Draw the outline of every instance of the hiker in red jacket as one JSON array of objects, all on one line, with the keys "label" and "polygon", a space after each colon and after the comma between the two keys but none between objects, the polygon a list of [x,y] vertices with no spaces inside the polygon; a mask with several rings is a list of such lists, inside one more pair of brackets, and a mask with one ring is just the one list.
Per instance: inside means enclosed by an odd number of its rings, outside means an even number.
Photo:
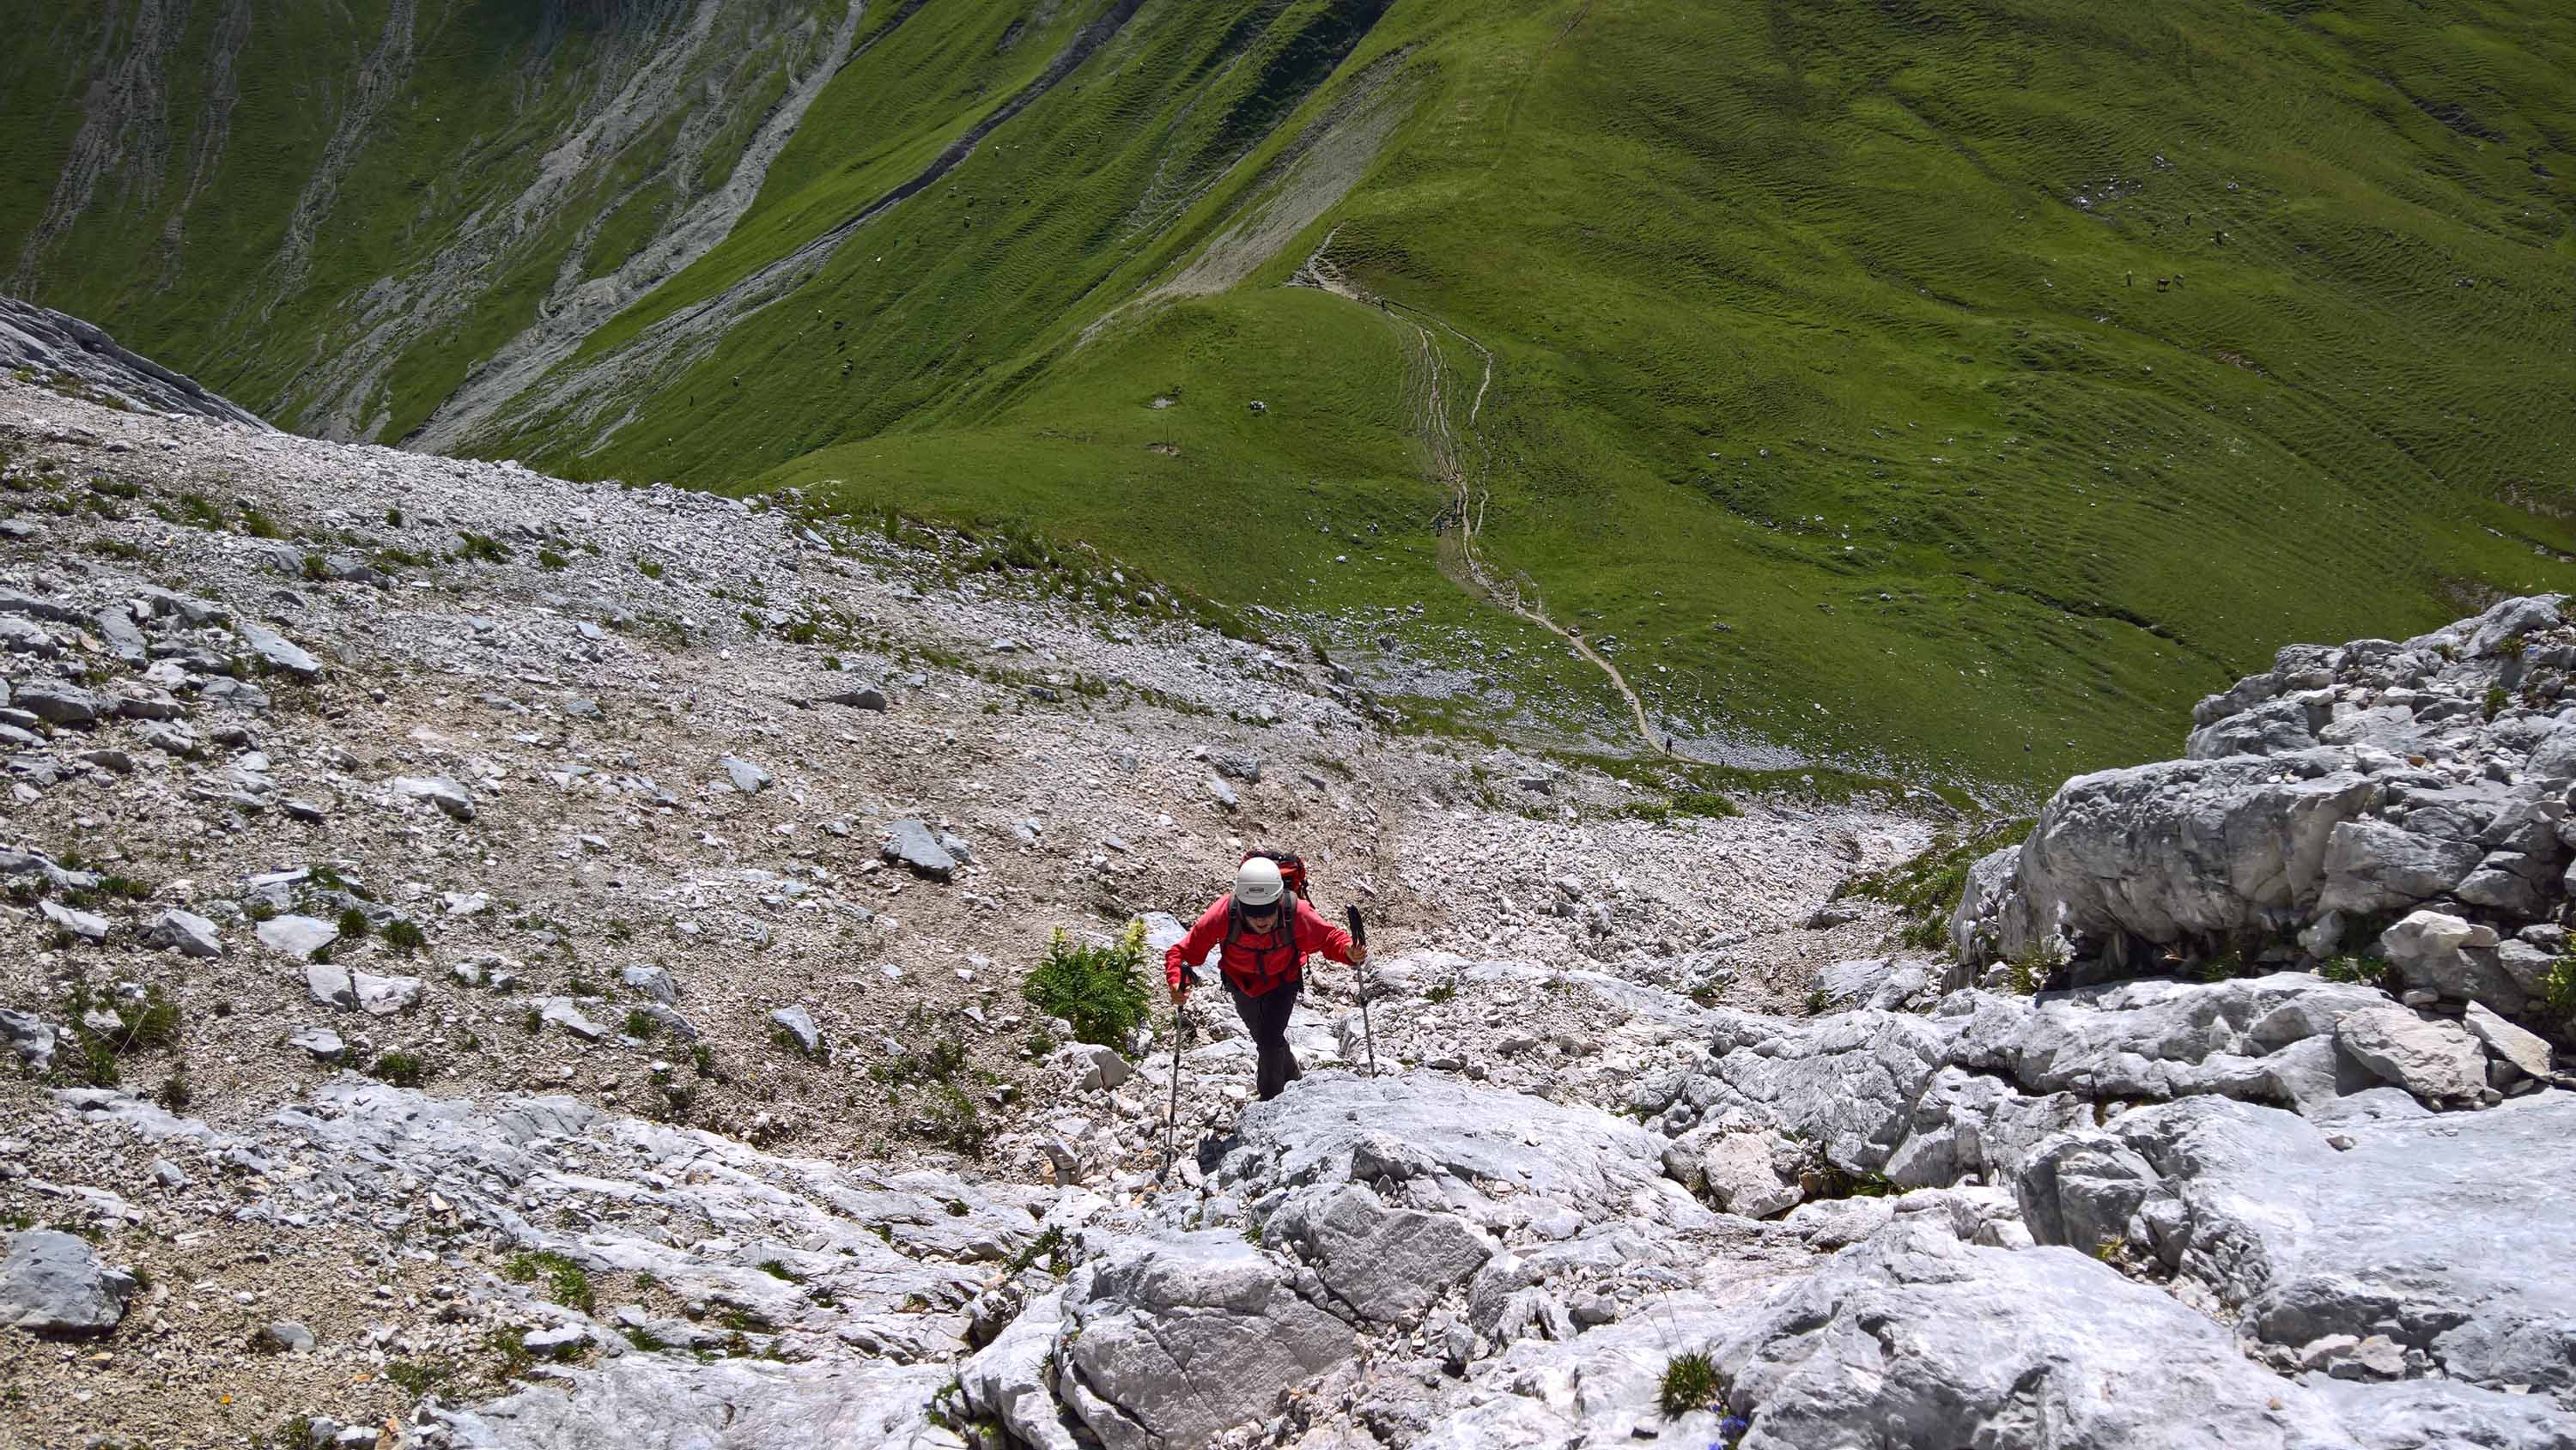
[{"label": "hiker in red jacket", "polygon": [[[1212,950],[1221,949],[1221,974],[1234,1007],[1258,1047],[1257,1089],[1260,1100],[1272,1099],[1302,1074],[1284,1035],[1301,989],[1302,963],[1309,953],[1320,952],[1332,961],[1358,966],[1366,963],[1367,948],[1354,944],[1348,932],[1319,916],[1301,896],[1288,892],[1278,861],[1256,854],[1242,862],[1233,891],[1210,906],[1183,937],[1166,951],[1166,971],[1174,1003],[1181,1002],[1189,982],[1188,968],[1204,962]],[[1289,917],[1290,929],[1281,931],[1283,908]]]}]

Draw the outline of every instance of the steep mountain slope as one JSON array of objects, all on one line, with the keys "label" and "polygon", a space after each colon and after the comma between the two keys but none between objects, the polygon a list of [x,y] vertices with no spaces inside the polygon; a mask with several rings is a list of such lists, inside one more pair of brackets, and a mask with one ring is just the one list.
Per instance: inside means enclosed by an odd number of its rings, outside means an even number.
[{"label": "steep mountain slope", "polygon": [[2204,1],[2123,13],[2069,1],[1708,4],[1318,0],[832,3],[380,4],[297,27],[234,4],[89,0],[7,48],[0,226],[21,289],[102,322],[289,427],[721,487],[816,482],[851,510],[1024,517],[1225,599],[1262,602],[1426,685],[1413,709],[1619,742],[1627,707],[1561,641],[1454,588],[1463,512],[1491,583],[1583,633],[1632,680],[1651,722],[1699,754],[1774,764],[1783,749],[2025,784],[2155,749],[2190,698],[2259,664],[2267,640],[2425,627],[2488,595],[2565,586],[2570,294],[2576,21],[2537,0]]}]

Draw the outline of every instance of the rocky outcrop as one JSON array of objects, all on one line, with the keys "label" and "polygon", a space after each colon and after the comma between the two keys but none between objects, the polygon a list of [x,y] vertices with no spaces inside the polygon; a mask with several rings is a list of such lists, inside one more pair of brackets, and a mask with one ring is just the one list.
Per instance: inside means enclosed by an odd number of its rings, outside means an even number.
[{"label": "rocky outcrop", "polygon": [[2271,669],[2199,704],[2185,759],[2076,777],[2054,795],[2025,843],[1977,863],[1953,921],[1953,947],[1969,968],[1999,957],[2068,959],[2075,982],[2164,970],[2175,961],[2311,965],[2347,958],[2393,966],[2403,983],[2456,1013],[2472,1000],[2543,1031],[2565,1031],[2576,983],[2559,961],[2576,788],[2576,697],[2567,690],[2576,637],[2558,596],[2514,599],[2422,637],[2283,648]]},{"label": "rocky outcrop", "polygon": [[22,368],[57,385],[115,401],[119,405],[267,428],[257,416],[195,382],[117,344],[104,330],[80,319],[12,297],[0,296],[0,368]]}]

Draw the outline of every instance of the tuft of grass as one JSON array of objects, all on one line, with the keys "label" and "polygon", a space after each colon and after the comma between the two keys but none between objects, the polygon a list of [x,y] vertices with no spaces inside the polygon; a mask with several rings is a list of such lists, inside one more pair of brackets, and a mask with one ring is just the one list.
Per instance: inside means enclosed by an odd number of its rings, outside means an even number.
[{"label": "tuft of grass", "polygon": [[373,930],[372,920],[362,908],[351,906],[342,910],[337,916],[336,925],[342,938],[352,940],[362,939]]},{"label": "tuft of grass", "polygon": [[626,1035],[640,1039],[650,1039],[658,1035],[661,1029],[661,1024],[658,1018],[640,1008],[632,1009],[626,1014],[623,1024],[623,1029]]},{"label": "tuft of grass", "polygon": [[1442,1005],[1454,1000],[1458,993],[1458,989],[1454,983],[1442,982],[1427,989],[1423,994],[1425,1002],[1431,1005]]},{"label": "tuft of grass", "polygon": [[1132,923],[1116,942],[1105,946],[1075,943],[1061,927],[1053,933],[1045,957],[1023,983],[1023,996],[1041,1011],[1069,1022],[1078,1041],[1117,1047],[1145,1020],[1150,1000],[1145,975],[1144,937],[1141,923]]},{"label": "tuft of grass", "polygon": [[569,566],[569,561],[567,557],[551,548],[540,547],[536,558],[540,568],[549,571],[559,571]]},{"label": "tuft of grass", "polygon": [[1720,1390],[1713,1359],[1705,1352],[1693,1351],[1671,1356],[1661,1376],[1658,1395],[1658,1408],[1666,1418],[1674,1418],[1713,1407]]},{"label": "tuft of grass", "polygon": [[400,956],[409,957],[414,955],[426,945],[426,937],[421,928],[409,918],[396,918],[388,923],[383,932],[383,939],[387,946]]},{"label": "tuft of grass", "polygon": [[782,1261],[772,1258],[760,1262],[754,1267],[774,1278],[793,1284],[805,1283],[804,1277],[788,1268]]},{"label": "tuft of grass", "polygon": [[588,1313],[596,1313],[595,1294],[587,1273],[577,1262],[555,1250],[517,1253],[503,1266],[502,1277],[514,1283],[538,1284],[540,1293],[552,1302]]},{"label": "tuft of grass", "polygon": [[464,561],[496,564],[506,562],[512,558],[512,551],[498,540],[488,535],[464,530],[457,553]]}]

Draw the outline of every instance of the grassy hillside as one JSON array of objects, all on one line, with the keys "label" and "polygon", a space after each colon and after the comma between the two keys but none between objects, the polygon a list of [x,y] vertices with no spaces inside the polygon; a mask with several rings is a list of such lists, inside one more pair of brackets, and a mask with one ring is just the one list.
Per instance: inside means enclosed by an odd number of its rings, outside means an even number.
[{"label": "grassy hillside", "polygon": [[[2190,703],[2294,640],[2412,632],[2504,591],[2576,587],[2569,460],[2576,335],[2576,17],[2542,0],[2197,0],[2128,9],[2062,0],[1715,3],[1254,0],[1175,8],[1102,0],[1043,6],[875,6],[725,240],[600,325],[481,428],[478,447],[582,472],[740,488],[817,482],[850,508],[1035,521],[1229,601],[1270,605],[1363,654],[1383,635],[1480,681],[1438,710],[1620,738],[1619,708],[1590,665],[1459,589],[1452,460],[1483,520],[1479,554],[1620,664],[1663,730],[2015,785],[2171,751]],[[218,261],[274,250],[243,183],[238,234],[192,223],[176,261],[98,269],[66,242],[40,252],[33,290],[294,421],[327,330],[266,337],[206,325],[227,285]],[[537,305],[564,257],[627,254],[698,186],[639,138],[624,163],[668,192],[601,180],[581,195],[630,198],[604,225],[578,196],[511,266],[486,266],[466,320],[401,343],[369,423],[399,439]],[[335,305],[422,250],[423,213],[372,193],[342,204],[351,248],[287,310]],[[29,124],[0,150],[0,243],[34,231],[71,142],[59,112],[22,84],[5,90]],[[613,69],[619,34],[525,34],[457,12],[441,23],[537,74]],[[310,121],[251,120],[247,84],[231,134],[286,177],[318,143]],[[771,37],[779,86],[818,45],[781,28],[790,9],[828,30],[834,6],[736,6],[726,22]],[[279,42],[319,75],[376,40],[364,15],[350,34]],[[493,93],[490,66],[422,67],[412,99]],[[153,210],[105,188],[86,226],[128,237]],[[465,143],[424,130],[401,138],[414,173]],[[510,130],[525,150],[550,122],[521,85]],[[1337,292],[1284,285],[1312,255]],[[514,157],[479,120],[471,155]]]}]

